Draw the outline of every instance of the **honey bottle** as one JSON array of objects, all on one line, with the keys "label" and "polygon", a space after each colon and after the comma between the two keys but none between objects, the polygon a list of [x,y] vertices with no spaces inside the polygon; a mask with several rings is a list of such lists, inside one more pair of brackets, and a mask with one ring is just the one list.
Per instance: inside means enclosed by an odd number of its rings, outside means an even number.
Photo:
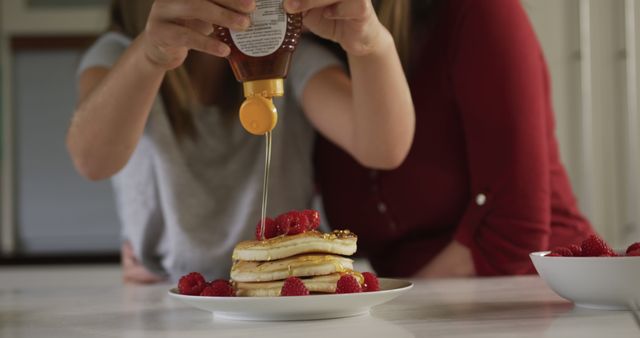
[{"label": "honey bottle", "polygon": [[215,27],[215,33],[218,39],[228,44],[231,50],[228,59],[237,80],[243,83],[245,100],[240,108],[239,115],[241,123],[248,132],[255,135],[263,135],[272,130],[276,125],[278,116],[272,97],[284,96],[284,79],[287,75],[293,53],[299,41],[302,28],[302,16],[298,14],[287,14],[284,9],[282,0],[256,0],[256,7],[251,16],[251,26],[245,31],[232,31],[223,27]]}]

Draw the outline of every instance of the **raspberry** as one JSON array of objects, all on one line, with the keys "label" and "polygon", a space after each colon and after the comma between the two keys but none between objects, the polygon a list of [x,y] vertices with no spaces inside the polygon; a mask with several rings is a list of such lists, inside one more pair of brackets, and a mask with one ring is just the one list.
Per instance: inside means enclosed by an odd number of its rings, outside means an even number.
[{"label": "raspberry", "polygon": [[640,249],[636,250],[635,250],[627,253],[627,256],[640,256]]},{"label": "raspberry", "polygon": [[574,256],[572,252],[569,248],[563,247],[558,247],[552,251],[552,253],[556,253],[560,255],[560,256],[569,257]]},{"label": "raspberry", "polygon": [[283,286],[280,293],[281,296],[305,296],[310,294],[309,290],[306,287],[300,278],[294,277],[292,276],[287,278],[284,282]]},{"label": "raspberry", "polygon": [[634,243],[627,248],[626,253],[628,254],[635,251],[640,250],[640,242],[635,242],[637,243]]},{"label": "raspberry", "polygon": [[[269,218],[265,218],[265,234],[264,239],[267,239],[275,237],[279,235],[277,229],[276,223],[273,219]],[[256,239],[259,240],[263,240],[263,238],[261,232],[261,221],[259,221],[256,226]]]},{"label": "raspberry", "polygon": [[341,276],[337,283],[336,288],[336,293],[339,294],[354,293],[358,293],[362,291],[359,283],[355,277],[351,275],[346,274]]},{"label": "raspberry", "polygon": [[582,256],[582,250],[581,246],[574,244],[571,245],[567,248],[572,252],[573,256],[579,257]]},{"label": "raspberry", "polygon": [[563,256],[559,254],[554,252],[552,252],[550,253],[545,255],[545,257],[561,257]]},{"label": "raspberry", "polygon": [[292,211],[292,221],[289,228],[288,235],[293,235],[302,233],[307,231],[309,227],[310,222],[306,215],[302,212]]},{"label": "raspberry", "polygon": [[596,235],[591,235],[581,243],[582,252],[583,256],[590,257],[595,257],[600,256],[604,254],[609,254],[613,252],[605,242],[600,238]]},{"label": "raspberry", "polygon": [[217,297],[230,297],[235,296],[235,291],[233,287],[229,281],[221,279],[216,280],[211,282],[204,288],[200,294],[200,296]]},{"label": "raspberry", "polygon": [[363,292],[380,291],[379,282],[377,278],[376,275],[370,272],[365,272],[361,274],[364,276],[364,281]]},{"label": "raspberry", "polygon": [[314,230],[318,228],[320,224],[320,216],[318,211],[314,210],[305,210],[301,212],[307,217],[309,223],[308,228],[308,230]]},{"label": "raspberry", "polygon": [[291,223],[289,214],[281,214],[275,219],[276,227],[276,231],[278,235],[287,235],[287,234],[289,230],[289,224]]},{"label": "raspberry", "polygon": [[276,222],[278,229],[278,234],[294,235],[302,233],[306,231],[308,227],[309,221],[306,216],[302,213],[297,211],[292,211],[281,215],[276,218]]},{"label": "raspberry", "polygon": [[178,285],[179,293],[185,295],[199,295],[206,286],[206,282],[204,278],[200,273],[196,272],[192,272],[188,274],[183,276],[179,280]]}]

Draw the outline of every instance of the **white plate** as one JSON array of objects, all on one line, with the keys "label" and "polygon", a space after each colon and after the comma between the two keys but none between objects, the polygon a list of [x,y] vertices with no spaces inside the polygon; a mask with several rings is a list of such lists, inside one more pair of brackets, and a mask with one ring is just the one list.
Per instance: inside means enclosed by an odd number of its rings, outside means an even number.
[{"label": "white plate", "polygon": [[635,300],[640,302],[640,288],[637,283],[640,279],[640,257],[546,257],[549,251],[531,253],[530,257],[537,271],[549,286],[553,290],[560,296],[573,302],[578,306],[590,308],[612,310],[623,310],[628,309],[629,302]]},{"label": "white plate", "polygon": [[393,279],[379,278],[381,291],[346,294],[335,294],[283,297],[211,297],[180,295],[175,288],[169,291],[169,296],[184,302],[192,306],[203,310],[212,312],[216,317],[221,318],[239,320],[262,320],[266,321],[285,320],[307,320],[337,318],[361,315],[369,313],[371,307],[390,301],[411,289],[413,284],[408,281]]}]

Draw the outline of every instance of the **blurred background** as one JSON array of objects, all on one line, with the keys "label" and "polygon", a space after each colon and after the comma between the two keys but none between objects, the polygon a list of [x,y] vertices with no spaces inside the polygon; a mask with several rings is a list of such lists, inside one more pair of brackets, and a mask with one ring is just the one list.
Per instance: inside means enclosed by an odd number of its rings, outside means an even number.
[{"label": "blurred background", "polygon": [[[119,247],[119,227],[109,183],[87,183],[75,173],[65,149],[64,138],[75,103],[75,69],[83,50],[106,28],[109,0],[1,0],[0,5],[0,169],[2,176],[0,183],[0,265],[49,261],[116,261]],[[582,209],[603,237],[618,248],[640,239],[640,207],[637,203],[640,192],[640,138],[639,97],[638,93],[640,29],[640,0],[523,0],[543,47],[551,70],[558,136],[563,160],[568,170]]]}]

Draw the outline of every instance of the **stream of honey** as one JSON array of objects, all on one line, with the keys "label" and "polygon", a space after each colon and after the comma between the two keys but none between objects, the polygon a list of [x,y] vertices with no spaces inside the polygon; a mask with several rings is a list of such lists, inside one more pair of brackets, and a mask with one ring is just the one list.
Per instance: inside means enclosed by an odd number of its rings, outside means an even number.
[{"label": "stream of honey", "polygon": [[267,209],[268,192],[269,174],[271,157],[272,137],[272,132],[270,131],[265,134],[265,167],[264,172],[263,187],[262,200],[260,225],[261,227],[261,240],[265,240],[265,224]]}]

